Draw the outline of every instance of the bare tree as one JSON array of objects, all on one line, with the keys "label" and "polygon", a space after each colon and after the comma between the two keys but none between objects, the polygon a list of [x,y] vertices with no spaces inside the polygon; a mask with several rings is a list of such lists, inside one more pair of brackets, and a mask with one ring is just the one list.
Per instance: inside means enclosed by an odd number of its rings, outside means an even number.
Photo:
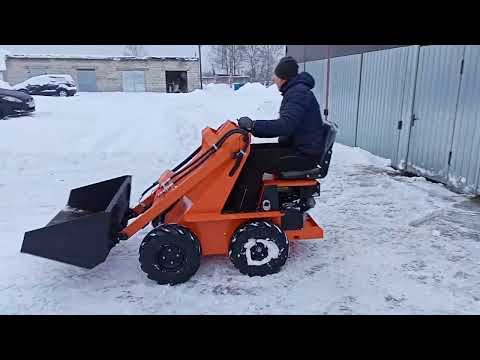
[{"label": "bare tree", "polygon": [[143,45],[126,45],[124,51],[124,55],[127,56],[142,57],[147,56],[147,52],[145,46]]},{"label": "bare tree", "polygon": [[210,47],[209,58],[211,64],[213,69],[214,68],[224,70],[228,64],[227,59],[226,47],[223,45],[214,45]]},{"label": "bare tree", "polygon": [[244,45],[242,51],[243,49],[243,59],[245,64],[246,70],[246,75],[248,75],[251,81],[259,81],[258,75],[260,70],[261,60],[260,56],[261,54],[261,45]]},{"label": "bare tree", "polygon": [[244,45],[233,45],[229,46],[229,51],[230,57],[232,64],[232,74],[235,75],[239,75],[242,71],[242,69],[244,61]]},{"label": "bare tree", "polygon": [[243,45],[213,45],[210,49],[210,61],[215,68],[225,72],[226,74],[231,75],[236,75],[240,73],[242,68],[243,56]]},{"label": "bare tree", "polygon": [[279,59],[281,58],[284,53],[284,45],[261,45],[260,56],[261,60],[260,73],[260,80],[267,84],[271,84],[271,77],[274,71],[274,68]]},{"label": "bare tree", "polygon": [[215,45],[210,47],[210,61],[212,65],[218,71],[222,71],[229,75],[236,75],[245,74],[249,76],[251,81],[257,81],[270,84],[274,67],[280,58],[284,53],[284,45]]}]

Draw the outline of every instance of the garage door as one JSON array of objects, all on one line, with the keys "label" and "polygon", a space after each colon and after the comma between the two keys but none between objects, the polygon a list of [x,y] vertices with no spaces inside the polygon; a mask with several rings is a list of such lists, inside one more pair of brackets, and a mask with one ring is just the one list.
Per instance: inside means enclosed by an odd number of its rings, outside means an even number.
[{"label": "garage door", "polygon": [[81,92],[93,92],[97,91],[96,76],[95,70],[77,70],[78,86],[78,90]]},{"label": "garage door", "polygon": [[44,67],[30,67],[28,68],[29,76],[32,77],[33,77],[46,74],[49,72],[47,72],[47,68],[46,66]]},{"label": "garage door", "polygon": [[124,92],[145,92],[145,75],[144,71],[122,71],[123,89]]}]

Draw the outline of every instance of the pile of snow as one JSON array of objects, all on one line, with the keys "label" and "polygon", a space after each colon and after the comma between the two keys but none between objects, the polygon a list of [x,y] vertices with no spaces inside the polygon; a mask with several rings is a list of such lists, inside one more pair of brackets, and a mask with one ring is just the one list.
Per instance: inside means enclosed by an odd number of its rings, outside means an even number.
[{"label": "pile of snow", "polygon": [[0,89],[7,89],[11,90],[12,88],[8,83],[0,79]]},{"label": "pile of snow", "polygon": [[[260,83],[256,82],[257,83],[247,83],[235,91],[227,84],[209,84],[203,87],[205,88],[202,90],[210,93],[233,93],[239,96],[251,96],[274,97],[280,94],[275,84],[267,87]],[[201,89],[194,92],[201,92]]]},{"label": "pile of snow", "polygon": [[243,93],[262,92],[268,89],[263,85],[260,83],[247,83],[237,90],[237,93],[241,94]]},{"label": "pile of snow", "polygon": [[337,143],[335,149],[336,154],[335,156],[337,161],[340,161],[346,163],[350,162],[352,159],[352,154],[354,160],[356,164],[361,165],[372,165],[381,168],[385,168],[391,166],[391,160],[387,159],[374,155],[367,151],[360,148],[351,148]]},{"label": "pile of snow", "polygon": [[206,85],[203,90],[209,92],[230,92],[234,90],[227,84],[216,84],[212,83]]},{"label": "pile of snow", "polygon": [[267,89],[273,94],[275,94],[279,93],[279,91],[276,85],[274,84],[270,85]]},{"label": "pile of snow", "polygon": [[[281,100],[280,95],[272,96],[268,95],[264,88],[260,93],[258,87],[238,94],[226,85],[214,84],[206,87],[205,91],[197,91],[185,94],[147,93],[81,93],[77,96],[69,98],[35,96],[36,112],[33,116],[3,123],[0,133],[0,155],[20,152],[32,154],[45,153],[64,154],[77,153],[129,153],[133,151],[137,153],[152,154],[173,161],[177,161],[198,146],[201,140],[201,130],[208,126],[215,128],[227,120],[235,120],[243,116],[248,116],[254,119],[275,119]],[[17,147],[19,138],[22,138],[22,147]]]}]

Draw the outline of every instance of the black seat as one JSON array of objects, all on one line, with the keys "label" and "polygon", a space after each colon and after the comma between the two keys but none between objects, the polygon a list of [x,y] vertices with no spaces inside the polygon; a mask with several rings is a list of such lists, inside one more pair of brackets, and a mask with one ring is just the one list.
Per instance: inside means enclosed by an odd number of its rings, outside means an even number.
[{"label": "black seat", "polygon": [[333,145],[335,141],[337,132],[337,126],[333,123],[324,121],[324,147],[322,159],[315,168],[307,170],[301,171],[289,171],[281,172],[276,176],[280,179],[292,180],[301,179],[320,179],[326,177],[330,164],[333,149]]},{"label": "black seat", "polygon": [[300,171],[289,171],[281,172],[276,176],[280,179],[289,180],[312,179],[321,179],[326,177],[330,164],[330,160],[332,155],[333,145],[332,145],[327,152],[320,164],[316,167],[312,169]]}]

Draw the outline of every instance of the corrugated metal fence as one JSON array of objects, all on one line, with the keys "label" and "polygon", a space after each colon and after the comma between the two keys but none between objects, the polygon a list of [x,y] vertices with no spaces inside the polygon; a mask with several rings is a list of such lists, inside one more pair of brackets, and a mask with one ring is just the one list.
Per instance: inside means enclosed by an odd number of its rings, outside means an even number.
[{"label": "corrugated metal fence", "polygon": [[359,99],[361,67],[362,55],[352,55],[352,56],[337,58],[331,60],[331,84],[342,84],[339,86],[331,86],[329,100],[329,118],[330,120],[342,125],[338,133],[338,141],[355,147],[356,138],[357,118]]},{"label": "corrugated metal fence", "polygon": [[375,154],[392,160],[393,163],[398,163],[399,155],[400,132],[403,128],[403,110],[408,107],[411,101],[411,94],[412,88],[407,88],[408,79],[413,73],[409,59],[414,56],[414,49],[408,47],[363,54],[362,77],[360,96],[360,104],[358,118],[357,145]]},{"label": "corrugated metal fence", "polygon": [[480,46],[467,46],[465,50],[463,72],[462,77],[453,138],[451,163],[449,171],[449,181],[452,185],[464,188],[468,191],[475,191],[480,194]]},{"label": "corrugated metal fence", "polygon": [[420,48],[418,71],[413,112],[414,116],[410,134],[410,140],[407,165],[407,170],[445,183],[448,178],[449,162],[460,82],[461,63],[465,46],[429,46]]},{"label": "corrugated metal fence", "polygon": [[[440,181],[462,191],[480,193],[480,46],[433,45],[404,47],[332,59],[331,68],[329,119],[339,124],[338,142],[363,148],[377,155],[391,159],[394,167]],[[316,82],[315,93],[323,110],[325,104],[326,60],[306,62],[301,68],[312,74]]]}]

